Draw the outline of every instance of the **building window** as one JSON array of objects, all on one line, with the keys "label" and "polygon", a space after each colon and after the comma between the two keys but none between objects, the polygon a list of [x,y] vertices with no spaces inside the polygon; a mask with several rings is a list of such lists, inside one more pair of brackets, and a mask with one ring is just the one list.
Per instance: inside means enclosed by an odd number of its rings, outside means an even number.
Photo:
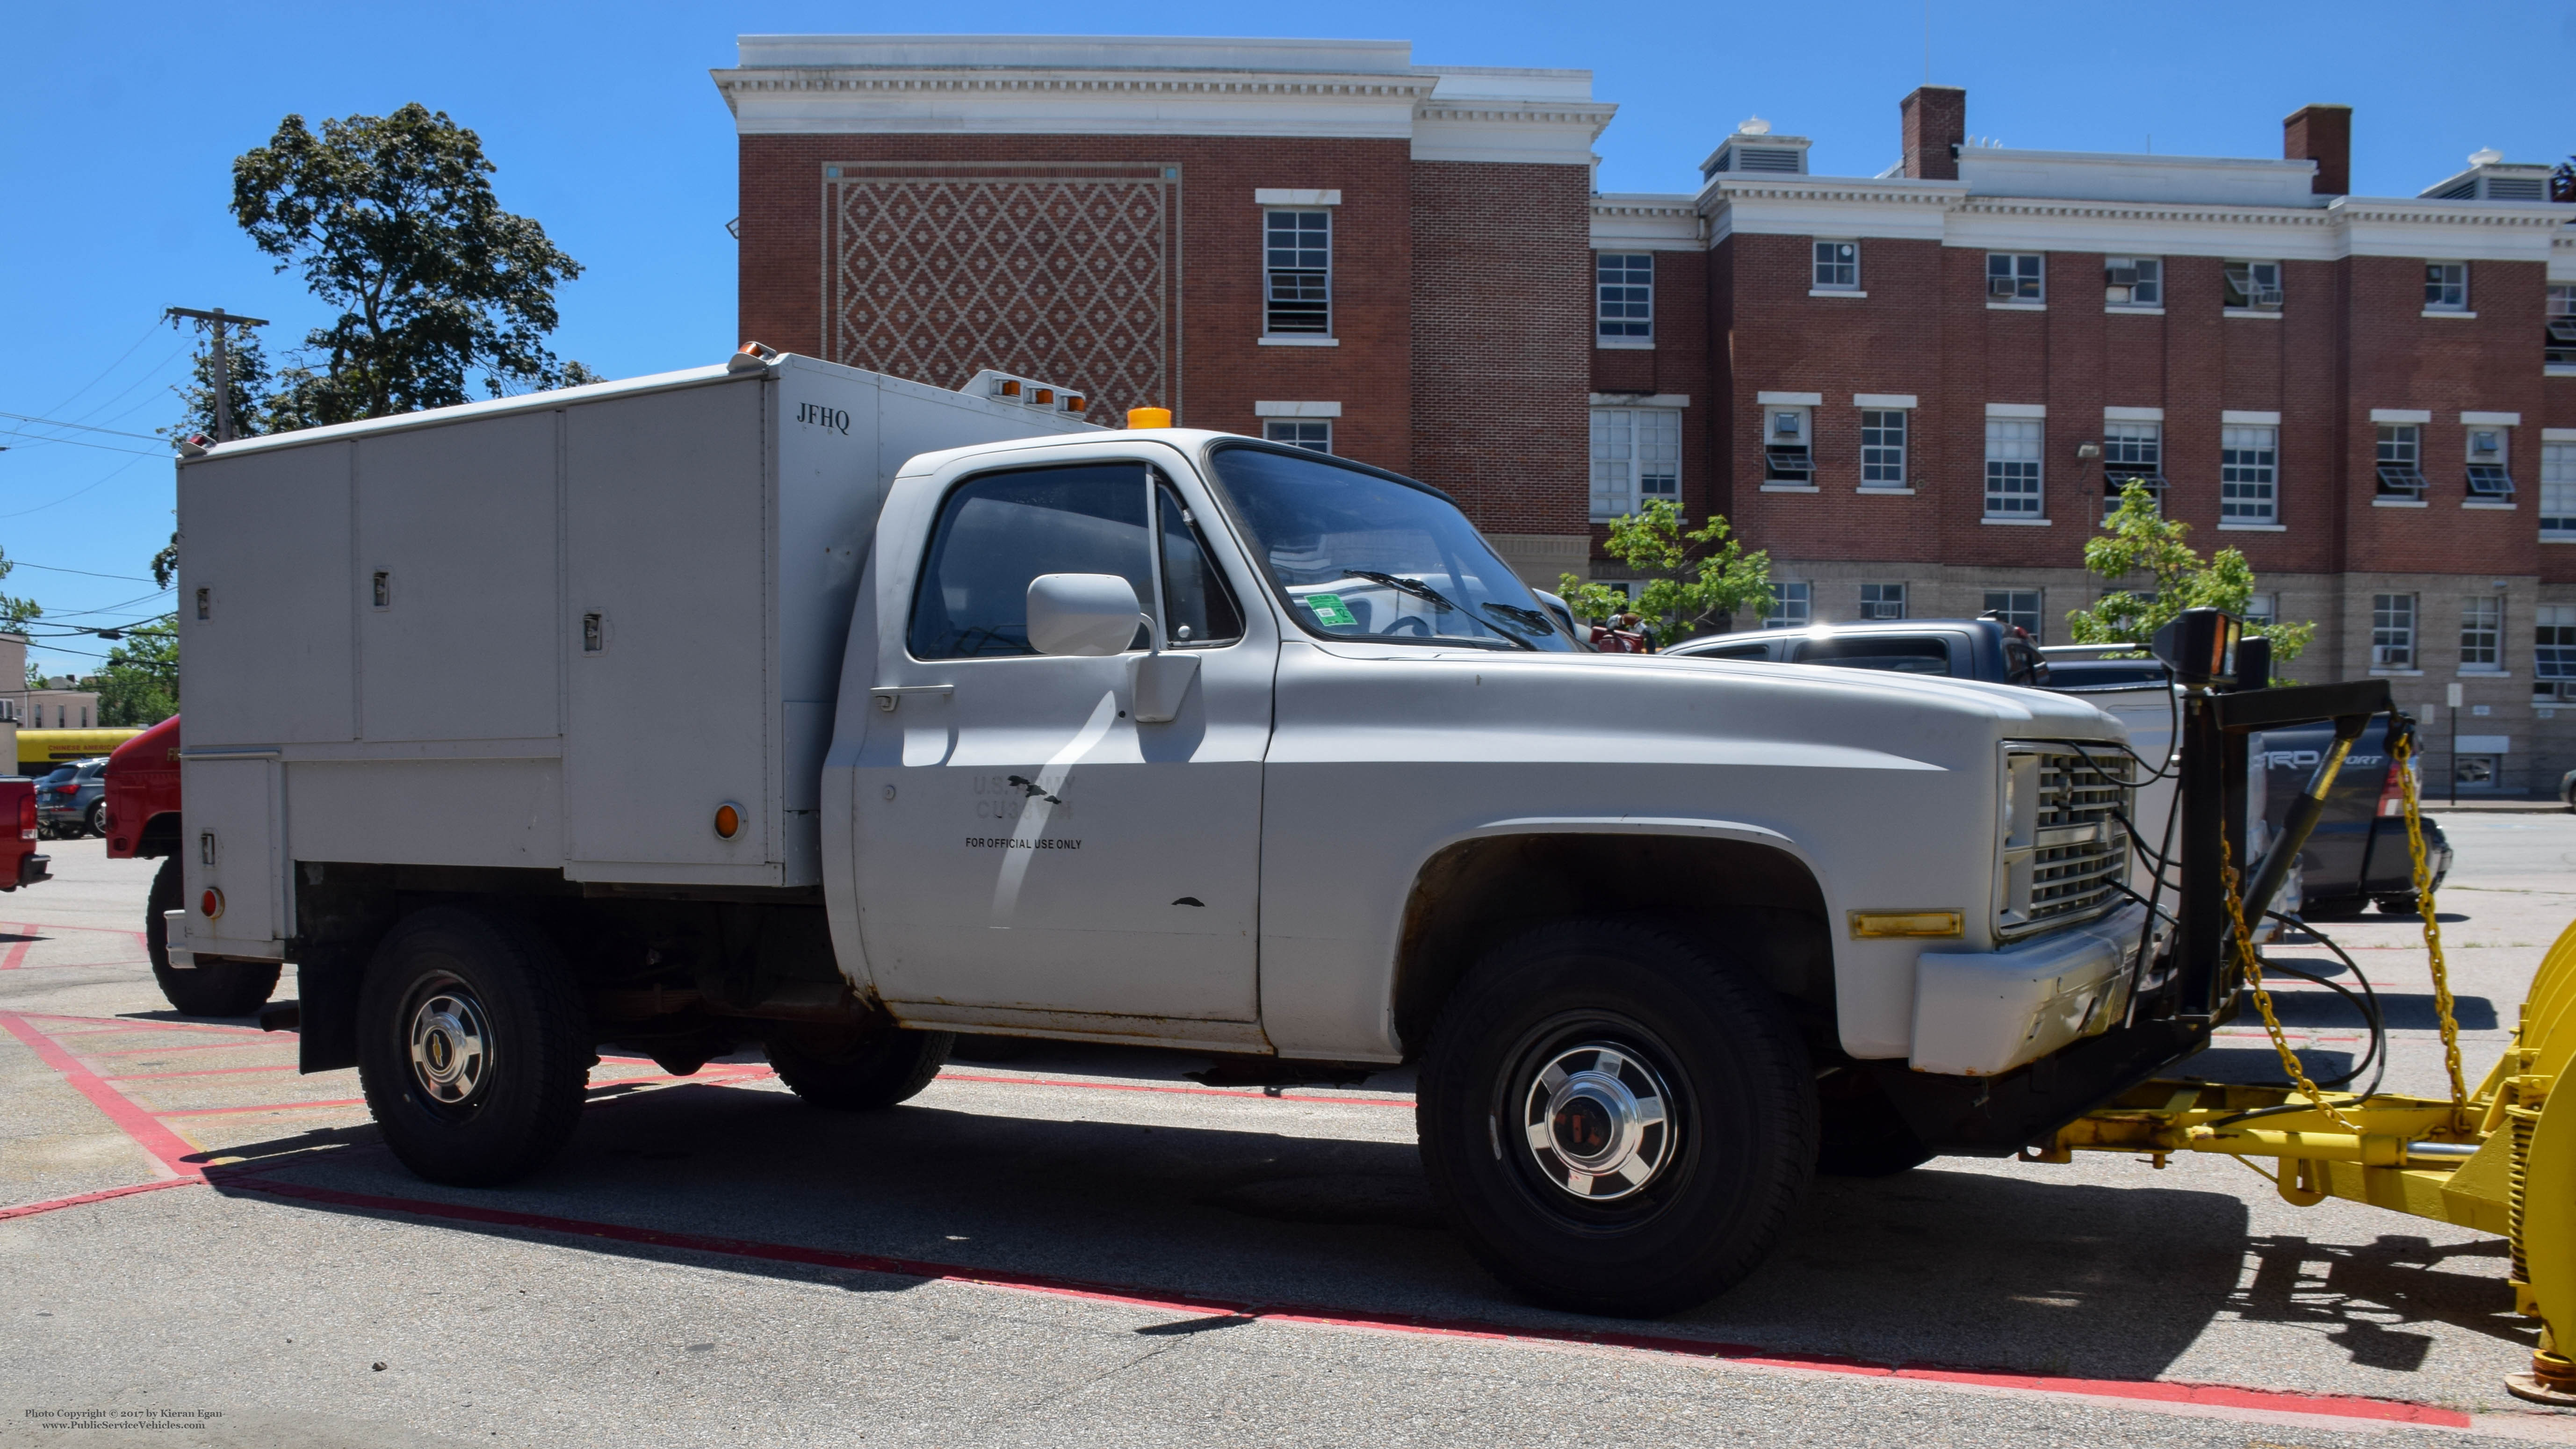
[{"label": "building window", "polygon": [[2425,264],[2423,306],[2426,311],[2465,311],[2468,307],[2468,268],[2466,262],[2446,261],[2430,261]]},{"label": "building window", "polygon": [[1861,414],[1861,488],[1903,489],[1907,486],[1907,413],[1903,410],[1864,410]]},{"label": "building window", "polygon": [[1810,411],[1802,407],[1765,407],[1764,426],[1765,482],[1809,486],[1814,485]]},{"label": "building window", "polygon": [[1864,583],[1860,585],[1860,618],[1864,620],[1901,620],[1907,617],[1906,584],[1901,582],[1888,583]]},{"label": "building window", "polygon": [[2576,284],[2551,284],[2546,288],[2545,315],[2544,364],[2550,367],[2576,367]]},{"label": "building window", "polygon": [[1332,452],[1332,422],[1327,419],[1267,419],[1262,426],[1265,440],[1327,454]]},{"label": "building window", "polygon": [[2544,443],[2541,450],[2540,481],[2540,531],[2544,538],[2576,538],[2576,443]]},{"label": "building window", "polygon": [[2243,623],[2250,629],[2270,626],[2278,622],[2278,595],[2273,593],[2254,593],[2249,595],[2242,617]]},{"label": "building window", "polygon": [[2043,595],[2041,590],[1991,589],[1984,592],[1984,613],[2006,624],[2022,629],[2035,644],[2042,642],[2042,619]]},{"label": "building window", "polygon": [[1600,253],[1596,255],[1596,313],[1597,337],[1606,340],[1652,340],[1653,256],[1649,253]]},{"label": "building window", "polygon": [[1812,603],[1811,584],[1801,581],[1773,581],[1773,603],[1762,621],[1764,628],[1803,628],[1812,622]]},{"label": "building window", "polygon": [[2371,667],[2378,669],[2411,669],[2415,667],[2415,634],[2416,596],[2409,594],[2378,594],[2373,596]]},{"label": "building window", "polygon": [[2453,773],[2455,783],[2461,790],[2492,790],[2498,785],[2502,764],[2502,756],[2490,753],[2462,753],[2455,758]]},{"label": "building window", "polygon": [[2161,288],[2161,259],[2155,258],[2109,257],[2106,262],[2106,302],[2112,306],[2161,307],[2163,303]]},{"label": "building window", "polygon": [[1331,335],[1330,285],[1331,213],[1328,209],[1274,210],[1265,213],[1265,328],[1269,334]]},{"label": "building window", "polygon": [[2228,261],[2222,265],[2222,299],[2224,307],[2234,310],[2278,311],[2283,307],[2282,265],[2276,261]]},{"label": "building window", "polygon": [[2144,486],[2154,495],[2159,515],[2166,481],[2161,472],[2161,424],[2156,422],[2105,422],[2102,446],[2106,519],[2119,508],[2126,488],[2131,482]]},{"label": "building window", "polygon": [[2503,600],[2491,596],[2467,598],[2463,602],[2460,642],[2461,655],[2460,667],[2463,672],[2501,672]]},{"label": "building window", "polygon": [[2221,521],[2268,523],[2277,522],[2277,428],[2270,426],[2229,426],[2222,427],[2221,483],[2222,487]]},{"label": "building window", "polygon": [[2042,516],[2040,447],[2043,423],[2036,419],[1989,419],[1986,424],[1985,513],[1987,517],[2032,518]]},{"label": "building window", "polygon": [[2394,425],[2384,424],[2377,427],[2377,473],[2378,491],[2381,496],[2421,499],[2427,482],[2421,470],[2420,428],[2411,424]]},{"label": "building window", "polygon": [[2576,605],[2542,605],[2535,610],[2535,696],[2576,698]]},{"label": "building window", "polygon": [[1813,288],[1823,290],[1857,290],[1859,286],[1857,242],[1838,240],[1815,240],[1813,244]]},{"label": "building window", "polygon": [[1990,253],[1987,258],[1987,294],[1990,301],[2044,302],[2043,277],[2043,260],[2041,254]]},{"label": "building window", "polygon": [[1648,501],[1679,501],[1681,413],[1673,409],[1596,408],[1591,411],[1591,518],[1597,522],[1637,514]]},{"label": "building window", "polygon": [[2471,427],[2467,433],[2467,491],[2471,498],[2508,502],[2515,494],[2509,470],[2509,431],[2501,427]]}]

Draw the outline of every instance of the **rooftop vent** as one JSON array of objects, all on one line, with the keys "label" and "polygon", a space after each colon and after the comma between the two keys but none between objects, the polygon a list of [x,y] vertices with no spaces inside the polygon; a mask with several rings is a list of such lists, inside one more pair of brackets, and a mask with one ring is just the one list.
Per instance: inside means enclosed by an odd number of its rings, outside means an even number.
[{"label": "rooftop vent", "polygon": [[2500,152],[2487,147],[2468,155],[2468,169],[2434,184],[2418,194],[2423,198],[2460,201],[2477,200],[2517,202],[2547,202],[2550,198],[2549,186],[2550,168],[2539,165],[2505,163]]},{"label": "rooftop vent", "polygon": [[1743,173],[1778,175],[1807,174],[1808,137],[1771,135],[1768,122],[1756,117],[1747,119],[1701,166],[1703,181],[1712,180],[1720,174]]}]

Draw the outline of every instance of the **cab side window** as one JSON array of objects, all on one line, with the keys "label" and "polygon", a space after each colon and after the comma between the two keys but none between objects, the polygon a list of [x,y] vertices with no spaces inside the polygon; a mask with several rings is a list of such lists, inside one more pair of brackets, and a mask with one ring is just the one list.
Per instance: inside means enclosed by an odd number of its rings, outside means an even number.
[{"label": "cab side window", "polygon": [[1199,647],[1233,642],[1243,635],[1241,612],[1206,550],[1194,517],[1168,482],[1160,482],[1156,490],[1165,599],[1164,614],[1168,646]]},{"label": "cab side window", "polygon": [[1856,637],[1811,639],[1800,643],[1794,656],[1795,662],[1851,668],[1883,670],[1930,675],[1951,674],[1950,656],[1944,641],[1936,637],[1860,636]]},{"label": "cab side window", "polygon": [[[1106,573],[1127,578],[1136,590],[1140,611],[1152,591],[1147,469],[1141,463],[1112,463],[985,474],[955,488],[941,509],[918,585],[908,632],[908,649],[918,659],[1035,655],[1027,637],[1026,592],[1031,580],[1048,573]],[[1146,647],[1142,624],[1132,648]]]}]

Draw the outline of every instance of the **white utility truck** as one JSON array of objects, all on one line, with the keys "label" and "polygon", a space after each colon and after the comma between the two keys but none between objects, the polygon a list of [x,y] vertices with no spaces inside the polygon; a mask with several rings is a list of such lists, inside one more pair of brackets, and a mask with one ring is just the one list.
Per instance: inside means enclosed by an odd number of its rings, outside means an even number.
[{"label": "white utility truck", "polygon": [[1453,1225],[1496,1274],[1542,1301],[1605,1313],[1662,1312],[1706,1298],[1760,1261],[1817,1171],[1896,1171],[1938,1150],[2010,1154],[2198,1045],[2160,1009],[2162,914],[2130,894],[2123,729],[2091,704],[2038,690],[1907,676],[1588,651],[1437,490],[1349,461],[1211,431],[1093,428],[1039,381],[990,375],[950,392],[751,346],[724,365],[189,450],[180,470],[185,908],[170,915],[173,962],[294,961],[305,1070],[355,1065],[388,1144],[425,1178],[491,1184],[538,1168],[573,1132],[595,1051],[613,1043],[681,1073],[752,1042],[812,1104],[882,1109],[921,1090],[959,1032],[1189,1048],[1284,1082],[1359,1064],[1418,1063],[1423,1159]]}]

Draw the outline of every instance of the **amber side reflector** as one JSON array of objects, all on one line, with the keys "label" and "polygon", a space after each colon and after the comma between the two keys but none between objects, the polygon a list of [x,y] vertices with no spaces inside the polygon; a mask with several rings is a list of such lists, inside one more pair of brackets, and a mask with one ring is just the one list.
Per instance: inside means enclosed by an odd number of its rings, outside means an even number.
[{"label": "amber side reflector", "polygon": [[1127,425],[1129,429],[1167,428],[1172,426],[1172,414],[1169,409],[1153,407],[1129,408],[1127,415]]},{"label": "amber side reflector", "polygon": [[224,910],[224,900],[221,890],[209,886],[202,894],[200,904],[201,914],[209,920],[220,918]]},{"label": "amber side reflector", "polygon": [[1039,406],[1053,406],[1055,395],[1052,389],[1044,388],[1039,388],[1034,391],[1033,404]]},{"label": "amber side reflector", "polygon": [[714,815],[714,829],[720,838],[730,840],[738,835],[742,825],[742,813],[739,806],[729,802],[720,806]]},{"label": "amber side reflector", "polygon": [[1964,935],[1964,914],[1955,910],[1879,912],[1855,911],[1849,913],[1850,934],[1856,939],[1891,938],[1935,938],[1958,937]]}]

